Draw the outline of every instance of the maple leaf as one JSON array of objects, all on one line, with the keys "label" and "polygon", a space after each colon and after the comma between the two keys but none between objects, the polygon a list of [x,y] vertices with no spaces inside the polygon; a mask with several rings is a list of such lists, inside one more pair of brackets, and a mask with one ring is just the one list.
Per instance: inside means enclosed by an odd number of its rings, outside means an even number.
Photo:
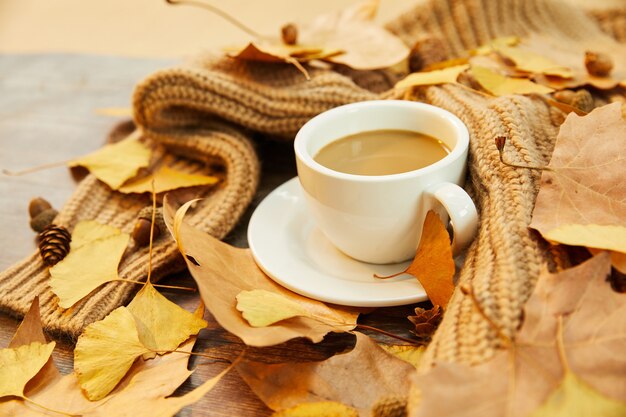
[{"label": "maple leaf", "polygon": [[614,103],[596,109],[583,118],[571,113],[560,128],[551,160],[546,170],[542,172],[541,183],[534,209],[530,227],[536,229],[548,240],[571,245],[578,245],[611,250],[626,254],[626,189],[623,185],[625,179],[624,172],[626,133],[626,122],[622,117],[620,103]]},{"label": "maple leaf", "polygon": [[218,181],[217,177],[197,174],[190,174],[173,169],[166,166],[162,166],[155,172],[142,178],[129,182],[119,188],[119,191],[123,193],[144,193],[153,191],[158,194],[163,192],[181,188],[205,185],[213,185]]},{"label": "maple leaf", "polygon": [[114,190],[118,189],[121,185],[129,179],[135,176],[140,168],[148,167],[150,160],[151,150],[137,139],[140,135],[139,131],[135,131],[130,137],[114,144],[108,144],[96,151],[87,155],[73,160],[68,163],[69,167],[81,166],[85,167],[95,176]]},{"label": "maple leaf", "polygon": [[320,362],[290,363],[271,365],[260,363],[245,361],[237,366],[237,370],[243,379],[267,406],[273,410],[283,410],[304,403],[326,401],[338,401],[358,410],[361,415],[365,415],[378,398],[393,395],[406,396],[408,388],[407,384],[397,383],[404,380],[417,371],[412,365],[387,353],[372,340],[359,332],[355,332],[357,340],[354,349],[347,353],[337,355]]},{"label": "maple leaf", "polygon": [[[358,314],[357,310],[339,307],[330,307],[323,303],[296,294],[275,283],[258,268],[249,250],[232,247],[205,233],[186,224],[183,220],[186,211],[193,202],[189,202],[176,211],[165,195],[164,203],[164,219],[187,263],[188,268],[198,285],[201,296],[207,308],[222,327],[242,339],[249,346],[267,346],[277,344],[298,337],[305,337],[314,342],[320,342],[326,333],[333,331],[346,331],[355,327]],[[288,318],[264,327],[253,327],[243,317],[236,307],[237,294],[253,290],[261,290],[277,294],[279,298],[286,298],[302,307],[302,311],[315,314],[315,318],[301,316]],[[319,317],[329,317],[333,319],[320,320]]]},{"label": "maple leaf", "polygon": [[553,92],[554,90],[550,88],[533,82],[524,78],[514,78],[508,77],[490,69],[474,65],[471,68],[471,73],[475,80],[487,91],[497,96],[501,96],[513,94],[527,94],[536,93],[541,94]]},{"label": "maple leaf", "polygon": [[449,235],[444,225],[435,212],[431,210],[427,214],[425,218],[419,245],[417,249],[415,258],[406,270],[390,276],[375,276],[382,279],[393,277],[405,273],[412,275],[418,279],[432,303],[445,308],[454,290],[453,278],[455,271],[455,267]]}]

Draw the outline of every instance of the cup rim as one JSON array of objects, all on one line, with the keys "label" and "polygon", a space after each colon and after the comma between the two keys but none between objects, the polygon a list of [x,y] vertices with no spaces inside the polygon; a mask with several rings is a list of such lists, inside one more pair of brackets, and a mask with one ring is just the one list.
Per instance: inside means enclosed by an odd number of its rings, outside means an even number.
[{"label": "cup rim", "polygon": [[[323,112],[314,117],[304,124],[297,133],[294,142],[294,147],[296,158],[313,170],[325,175],[339,179],[367,182],[376,182],[395,181],[422,175],[438,170],[452,163],[465,153],[469,145],[469,132],[466,125],[456,116],[445,109],[425,103],[402,100],[370,100],[342,105]],[[329,118],[339,113],[351,110],[371,107],[386,108],[411,108],[415,110],[430,113],[434,116],[441,117],[449,122],[456,131],[457,143],[448,155],[436,162],[425,167],[401,173],[384,175],[364,175],[344,173],[330,169],[315,161],[306,148],[310,137],[310,133]]]}]

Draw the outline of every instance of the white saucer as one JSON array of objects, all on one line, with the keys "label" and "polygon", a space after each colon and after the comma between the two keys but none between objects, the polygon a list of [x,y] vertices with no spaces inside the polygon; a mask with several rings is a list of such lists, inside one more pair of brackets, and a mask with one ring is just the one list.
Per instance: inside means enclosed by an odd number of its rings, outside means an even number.
[{"label": "white saucer", "polygon": [[248,229],[248,242],[254,258],[261,269],[279,284],[302,295],[325,302],[349,306],[372,307],[391,306],[409,304],[426,300],[427,296],[417,279],[407,274],[384,280],[374,278],[372,274],[389,275],[406,269],[409,263],[382,265],[363,263],[347,256],[334,247],[317,227],[308,213],[300,183],[297,177],[283,184],[270,193],[259,205],[251,217]]}]

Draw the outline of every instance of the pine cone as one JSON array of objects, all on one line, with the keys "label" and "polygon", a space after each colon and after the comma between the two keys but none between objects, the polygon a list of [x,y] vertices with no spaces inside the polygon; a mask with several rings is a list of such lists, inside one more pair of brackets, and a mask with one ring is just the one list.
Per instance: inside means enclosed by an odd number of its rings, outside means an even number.
[{"label": "pine cone", "polygon": [[49,266],[53,266],[64,258],[69,253],[70,249],[71,234],[69,232],[64,226],[57,226],[52,224],[46,227],[38,236],[39,245],[39,250],[44,263]]},{"label": "pine cone", "polygon": [[406,408],[407,404],[407,399],[403,397],[397,396],[390,396],[388,397],[384,397],[378,400],[372,407],[372,417],[407,417],[407,412]]},{"label": "pine cone", "polygon": [[439,305],[435,305],[434,307],[428,310],[419,307],[415,308],[416,315],[407,317],[415,326],[415,330],[411,332],[413,333],[418,337],[427,338],[431,336],[437,328],[443,316],[443,312]]}]

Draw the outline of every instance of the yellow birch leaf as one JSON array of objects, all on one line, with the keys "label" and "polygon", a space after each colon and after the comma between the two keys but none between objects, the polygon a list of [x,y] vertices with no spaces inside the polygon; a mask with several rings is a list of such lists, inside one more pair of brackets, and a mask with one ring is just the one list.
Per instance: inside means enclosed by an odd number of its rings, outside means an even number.
[{"label": "yellow birch leaf", "polygon": [[124,232],[111,237],[95,240],[72,251],[60,262],[53,266],[49,271],[51,276],[50,285],[53,293],[59,297],[59,306],[63,308],[69,308],[102,284],[119,279],[117,271],[118,266],[128,244],[130,236]]},{"label": "yellow birch leaf", "polygon": [[249,291],[242,291],[236,296],[237,304],[236,309],[241,311],[243,316],[252,327],[264,327],[289,318],[301,316],[306,317],[315,318],[312,313],[307,310],[300,304],[280,294],[264,290],[253,290]]},{"label": "yellow birch leaf", "polygon": [[55,346],[54,342],[43,344],[38,342],[34,342],[27,345],[23,345],[16,348],[10,348],[0,349],[0,397],[11,396],[23,397],[26,384],[40,371],[47,362]]},{"label": "yellow birch leaf", "polygon": [[176,349],[179,345],[191,336],[196,334],[203,328],[207,326],[207,322],[201,318],[187,311],[170,301],[157,291],[149,281],[137,294],[127,308],[135,318],[136,327],[141,343],[152,351],[163,353]]},{"label": "yellow birch leaf", "polygon": [[403,89],[411,87],[429,85],[435,85],[449,83],[456,83],[457,78],[461,73],[469,68],[469,65],[465,64],[432,71],[412,73],[398,82],[395,86],[396,89]]},{"label": "yellow birch leaf", "polygon": [[126,139],[114,144],[108,144],[95,152],[68,162],[69,167],[81,166],[85,167],[95,176],[114,190],[118,189],[121,185],[129,179],[135,176],[140,168],[148,167],[152,150],[137,140],[138,134],[135,133]]},{"label": "yellow birch leaf", "polygon": [[91,324],[87,327],[78,339],[74,353],[74,367],[81,387],[89,399],[93,401],[101,399],[111,392],[130,368],[136,358],[151,351],[140,342],[134,317],[126,307],[118,307],[102,320]]},{"label": "yellow birch leaf", "polygon": [[574,246],[588,246],[594,248],[606,249],[624,253],[626,250],[626,227],[619,225],[578,224],[564,224],[541,234],[548,240]]},{"label": "yellow birch leaf", "polygon": [[422,357],[425,350],[425,346],[397,345],[381,345],[380,346],[387,352],[393,355],[398,358],[403,360],[411,364],[417,369]]},{"label": "yellow birch leaf", "polygon": [[472,75],[481,86],[494,95],[499,96],[514,94],[529,94],[534,93],[543,94],[555,91],[550,88],[533,82],[527,79],[506,77],[490,69],[478,66],[472,66],[471,71]]},{"label": "yellow birch leaf", "polygon": [[339,402],[331,401],[320,401],[322,402],[303,403],[290,408],[278,411],[273,413],[272,417],[342,417],[358,417],[358,411],[354,408],[350,407]]},{"label": "yellow birch leaf", "polygon": [[528,417],[584,417],[591,416],[614,417],[621,417],[626,415],[626,404],[616,400],[608,398],[597,391],[579,378],[572,372],[567,370],[561,383],[550,395],[544,403],[532,413]]},{"label": "yellow birch leaf", "polygon": [[543,56],[528,50],[504,45],[497,45],[494,48],[498,53],[513,61],[517,69],[532,73],[556,76],[563,78],[572,78],[574,74],[572,70],[566,67],[562,66]]},{"label": "yellow birch leaf", "polygon": [[120,229],[112,226],[101,224],[93,220],[79,221],[72,231],[70,249],[75,250],[86,244],[99,239],[111,237],[121,233]]},{"label": "yellow birch leaf", "polygon": [[119,188],[119,191],[123,193],[141,193],[152,192],[152,183],[154,180],[154,193],[159,193],[176,189],[181,188],[203,185],[208,185],[215,184],[218,180],[216,177],[197,174],[190,174],[172,169],[166,166],[162,166],[154,173],[145,177],[129,183]]}]

